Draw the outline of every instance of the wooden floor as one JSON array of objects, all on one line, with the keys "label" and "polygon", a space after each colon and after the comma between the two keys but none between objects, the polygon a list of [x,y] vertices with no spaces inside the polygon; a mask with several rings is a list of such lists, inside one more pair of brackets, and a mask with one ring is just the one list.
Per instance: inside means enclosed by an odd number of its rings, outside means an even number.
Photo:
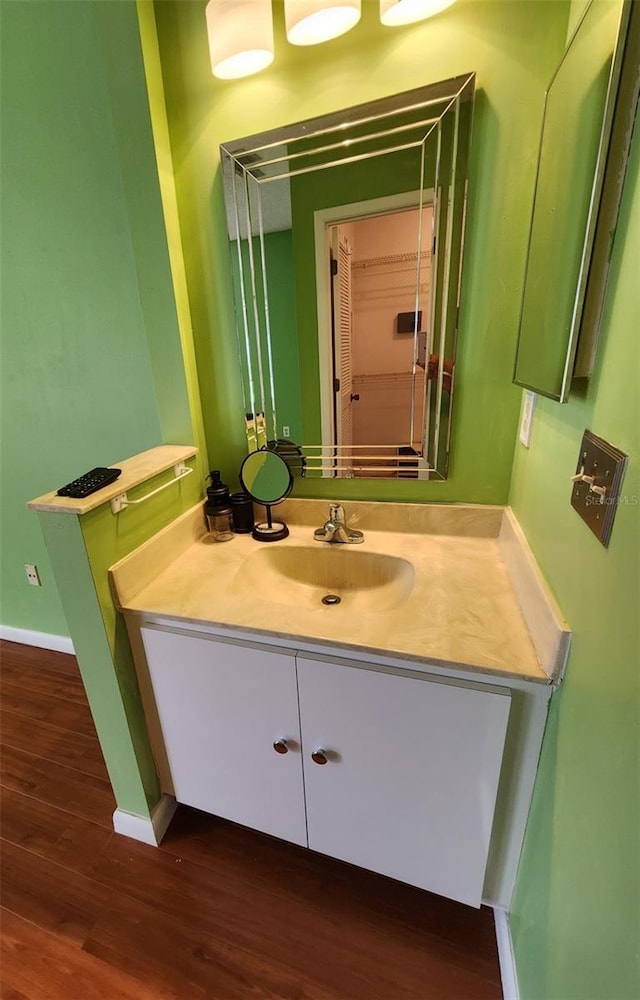
[{"label": "wooden floor", "polygon": [[113,834],[111,823],[114,802],[74,657],[5,642],[0,649],[2,677],[1,720],[2,847],[1,1000],[144,1000],[168,998],[226,1000],[496,1000],[501,997],[492,912],[474,910],[180,806],[160,850]]}]

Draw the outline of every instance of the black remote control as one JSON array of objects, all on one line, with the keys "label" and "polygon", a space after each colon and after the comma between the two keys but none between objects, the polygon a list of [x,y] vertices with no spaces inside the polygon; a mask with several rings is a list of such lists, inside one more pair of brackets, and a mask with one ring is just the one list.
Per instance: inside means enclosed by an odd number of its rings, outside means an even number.
[{"label": "black remote control", "polygon": [[75,498],[84,498],[116,480],[121,474],[121,469],[115,468],[97,467],[70,483],[57,490],[57,495]]}]

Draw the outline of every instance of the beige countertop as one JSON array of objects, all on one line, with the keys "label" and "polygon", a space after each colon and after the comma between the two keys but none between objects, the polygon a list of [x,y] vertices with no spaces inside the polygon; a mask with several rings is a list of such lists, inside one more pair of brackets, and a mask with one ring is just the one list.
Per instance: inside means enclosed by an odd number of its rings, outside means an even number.
[{"label": "beige countertop", "polygon": [[[313,528],[321,523],[317,518],[319,501],[289,501],[276,511],[285,512],[291,535],[276,543],[258,543],[248,535],[236,535],[230,542],[216,542],[205,532],[202,505],[198,505],[109,570],[116,602],[122,611],[178,620],[183,624],[211,625],[262,636],[333,646],[338,655],[342,648],[472,671],[548,683],[555,665],[541,662],[546,656],[531,629],[536,616],[524,615],[503,556],[500,535],[505,515],[503,508],[444,505],[348,504],[365,536],[363,545],[349,546],[313,541]],[[376,611],[350,605],[348,600],[336,606],[283,603],[273,578],[251,580],[246,571],[247,559],[262,548],[307,546],[310,560],[323,549],[331,549],[330,559],[341,559],[345,549],[388,555],[409,561],[416,570],[412,590],[396,607]],[[379,526],[402,523],[402,509],[410,507],[411,532],[380,530]],[[565,658],[569,632],[559,619],[556,646],[560,643]]]}]

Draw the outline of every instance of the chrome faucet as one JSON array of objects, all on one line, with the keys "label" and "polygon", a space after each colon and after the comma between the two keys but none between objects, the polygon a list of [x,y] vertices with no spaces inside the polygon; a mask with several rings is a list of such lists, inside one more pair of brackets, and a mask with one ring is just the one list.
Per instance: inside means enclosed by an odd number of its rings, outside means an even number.
[{"label": "chrome faucet", "polygon": [[335,504],[331,504],[329,508],[329,518],[323,527],[319,528],[314,531],[314,539],[319,541],[354,544],[362,543],[364,540],[364,536],[363,532],[356,529],[352,529],[347,526],[344,509],[341,505]]}]

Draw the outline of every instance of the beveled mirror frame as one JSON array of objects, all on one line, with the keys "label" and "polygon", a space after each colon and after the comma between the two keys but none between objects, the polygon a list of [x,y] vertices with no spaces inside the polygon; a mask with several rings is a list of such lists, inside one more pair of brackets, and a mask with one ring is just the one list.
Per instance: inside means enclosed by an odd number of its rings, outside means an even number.
[{"label": "beveled mirror frame", "polygon": [[[398,155],[415,155],[415,172],[408,190],[415,191],[420,214],[428,192],[433,204],[433,232],[426,234],[419,225],[416,249],[415,317],[422,308],[418,292],[422,257],[431,256],[430,320],[423,365],[419,364],[418,327],[414,323],[410,427],[413,438],[417,387],[422,382],[424,423],[420,428],[421,451],[414,447],[418,438],[379,445],[342,446],[326,439],[326,413],[316,440],[300,440],[307,475],[336,476],[390,476],[406,478],[445,479],[448,470],[467,194],[468,168],[476,74],[468,74],[293,125],[225,143],[220,146],[234,288],[237,335],[242,378],[249,450],[282,439],[279,423],[268,283],[269,261],[265,246],[266,227],[262,193],[266,185],[287,180],[289,199],[292,179],[315,172],[361,163],[370,169],[373,158],[390,157],[392,171]],[[300,338],[300,296],[298,292],[297,334]],[[317,277],[311,300],[320,294]],[[318,413],[322,385],[318,383]],[[319,335],[314,348],[321,352]]]}]

